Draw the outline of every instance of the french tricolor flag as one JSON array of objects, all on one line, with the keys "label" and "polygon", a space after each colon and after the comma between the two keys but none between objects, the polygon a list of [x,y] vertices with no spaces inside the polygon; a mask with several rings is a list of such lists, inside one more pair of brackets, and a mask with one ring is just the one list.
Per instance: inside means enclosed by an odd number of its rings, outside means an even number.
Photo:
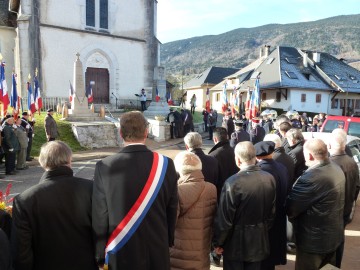
[{"label": "french tricolor flag", "polygon": [[32,90],[31,84],[30,81],[30,74],[29,77],[29,81],[27,82],[28,94],[28,110],[32,113],[30,114],[34,114],[36,111],[36,109],[34,97]]},{"label": "french tricolor flag", "polygon": [[3,115],[5,115],[6,114],[9,103],[10,103],[8,95],[7,84],[5,78],[5,62],[0,61],[0,100],[3,104]]}]

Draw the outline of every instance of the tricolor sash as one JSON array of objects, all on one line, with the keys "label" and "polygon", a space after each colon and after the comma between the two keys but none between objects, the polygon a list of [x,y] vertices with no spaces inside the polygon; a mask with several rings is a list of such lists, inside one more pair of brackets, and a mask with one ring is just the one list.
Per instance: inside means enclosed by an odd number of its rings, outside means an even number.
[{"label": "tricolor sash", "polygon": [[105,265],[108,265],[109,257],[109,253],[114,254],[123,247],[132,236],[140,225],[153,203],[158,194],[163,182],[165,175],[168,163],[168,159],[162,155],[154,152],[153,164],[151,169],[150,174],[144,187],[141,193],[136,201],[129,211],[123,219],[112,233],[109,239],[105,249]]}]

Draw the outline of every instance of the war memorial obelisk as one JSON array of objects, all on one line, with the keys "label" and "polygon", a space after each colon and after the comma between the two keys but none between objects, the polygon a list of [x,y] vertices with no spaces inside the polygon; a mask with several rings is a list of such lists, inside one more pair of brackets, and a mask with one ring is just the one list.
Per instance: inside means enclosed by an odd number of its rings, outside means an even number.
[{"label": "war memorial obelisk", "polygon": [[74,91],[74,95],[71,102],[71,108],[69,112],[68,118],[65,120],[72,121],[97,121],[102,118],[99,117],[89,109],[88,100],[86,96],[82,62],[80,60],[80,55],[78,52],[76,55],[76,59],[74,63],[73,84]]}]

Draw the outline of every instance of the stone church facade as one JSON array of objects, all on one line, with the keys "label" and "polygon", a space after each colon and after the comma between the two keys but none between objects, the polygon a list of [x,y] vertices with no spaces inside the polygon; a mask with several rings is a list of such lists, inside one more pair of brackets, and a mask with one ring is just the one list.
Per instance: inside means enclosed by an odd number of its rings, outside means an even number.
[{"label": "stone church facade", "polygon": [[18,76],[18,86],[24,98],[27,94],[26,84],[29,73],[33,76],[36,67],[38,71],[42,97],[69,97],[69,82],[73,80],[73,68],[76,53],[80,53],[80,59],[83,64],[85,86],[93,85],[94,103],[101,104],[115,104],[115,97],[122,99],[134,98],[134,94],[140,93],[141,88],[152,89],[154,82],[154,70],[159,64],[159,42],[156,37],[157,7],[157,0],[131,0],[126,1],[108,0],[9,0],[5,1],[0,0],[0,51],[7,62],[6,76],[10,91],[11,87],[11,74],[13,66]]}]

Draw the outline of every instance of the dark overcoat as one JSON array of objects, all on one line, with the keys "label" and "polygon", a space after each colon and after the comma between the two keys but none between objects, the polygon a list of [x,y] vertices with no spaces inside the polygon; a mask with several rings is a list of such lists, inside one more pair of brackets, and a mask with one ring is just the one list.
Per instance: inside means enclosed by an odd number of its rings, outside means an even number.
[{"label": "dark overcoat", "polygon": [[230,139],[230,146],[233,148],[235,148],[238,143],[244,141],[250,141],[250,136],[248,132],[243,129],[239,130],[237,130],[231,134]]},{"label": "dark overcoat", "polygon": [[196,149],[191,150],[191,152],[197,155],[201,161],[202,165],[202,172],[204,176],[204,180],[213,184],[217,186],[219,175],[219,166],[218,162],[216,158],[205,154],[202,149],[198,148]]},{"label": "dark overcoat", "polygon": [[292,159],[293,157],[295,167],[294,170],[294,179],[296,179],[301,176],[303,172],[307,169],[307,166],[304,164],[306,163],[303,151],[303,148],[304,142],[299,142],[295,144],[291,146],[290,146],[288,154]]},{"label": "dark overcoat", "polygon": [[274,152],[273,153],[273,159],[286,167],[289,175],[288,179],[289,181],[288,186],[288,190],[289,192],[292,187],[292,186],[296,179],[294,178],[294,174],[295,166],[293,158],[291,158],[287,153],[286,155],[285,150],[283,146],[276,148]]},{"label": "dark overcoat", "polygon": [[13,205],[13,226],[11,240],[14,251],[14,268],[17,270],[29,269],[44,270],[61,270],[65,269],[78,270],[80,269],[85,270],[97,269],[94,254],[94,247],[92,238],[91,213],[92,181],[79,178],[73,176],[73,171],[68,167],[63,166],[51,171],[46,171],[43,175],[39,184],[34,186],[15,197]]},{"label": "dark overcoat", "polygon": [[230,146],[229,141],[222,141],[224,142],[219,142],[209,151],[209,155],[216,158],[218,160],[219,166],[219,179],[217,187],[218,193],[218,198],[224,182],[231,176],[238,172],[239,170],[240,169],[236,166],[234,149]]},{"label": "dark overcoat", "polygon": [[272,159],[262,159],[258,164],[261,169],[271,174],[274,178],[276,182],[276,213],[273,225],[269,232],[270,252],[270,256],[261,263],[265,266],[282,265],[286,264],[287,239],[286,230],[286,217],[285,204],[286,198],[288,191],[288,179],[289,175],[287,169],[280,163]]},{"label": "dark overcoat", "polygon": [[214,236],[214,247],[224,247],[224,260],[233,260],[249,262],[259,262],[266,258],[269,254],[269,250],[268,229],[271,227],[275,212],[276,183],[272,175],[262,170],[256,165],[251,165],[232,176],[226,181],[222,190],[219,202],[219,206],[215,217]]},{"label": "dark overcoat", "polygon": [[[104,258],[105,246],[111,234],[127,214],[140,195],[150,174],[154,157],[153,153],[144,144],[125,146],[119,153],[99,161],[96,166],[94,179],[93,202],[93,229],[96,242],[96,258],[100,265]],[[148,270],[152,269],[163,270],[170,270],[169,246],[173,245],[178,202],[177,189],[177,177],[173,161],[169,159],[168,165],[165,173],[165,177],[157,196],[140,225],[125,245],[115,254],[109,254],[109,269],[125,269]]]},{"label": "dark overcoat", "polygon": [[265,134],[266,136],[264,128],[258,125],[257,125],[255,129],[251,129],[249,133],[250,135],[250,140],[254,145],[259,142],[263,141]]}]

